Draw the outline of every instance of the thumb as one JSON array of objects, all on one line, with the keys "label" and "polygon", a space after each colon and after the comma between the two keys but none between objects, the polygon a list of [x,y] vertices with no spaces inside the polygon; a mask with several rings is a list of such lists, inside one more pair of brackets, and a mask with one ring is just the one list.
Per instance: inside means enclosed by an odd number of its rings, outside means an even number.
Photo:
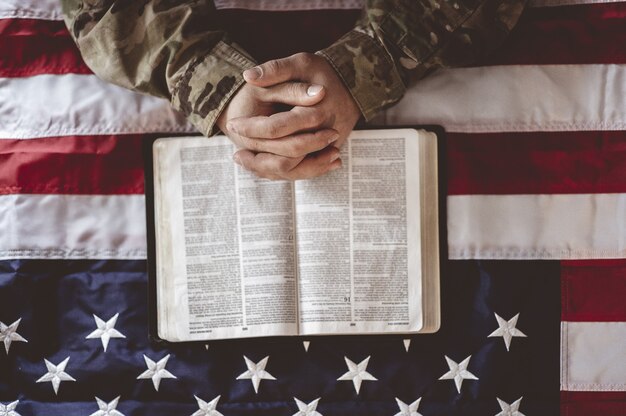
[{"label": "thumb", "polygon": [[280,103],[295,106],[312,106],[320,102],[325,95],[326,91],[322,85],[294,82],[285,82],[280,84],[262,89],[260,93],[262,99],[266,102]]},{"label": "thumb", "polygon": [[299,53],[286,58],[271,60],[250,69],[244,71],[243,75],[246,82],[261,87],[267,87],[291,80],[299,80],[302,76],[302,69],[309,65],[312,61],[311,54],[303,53]]}]

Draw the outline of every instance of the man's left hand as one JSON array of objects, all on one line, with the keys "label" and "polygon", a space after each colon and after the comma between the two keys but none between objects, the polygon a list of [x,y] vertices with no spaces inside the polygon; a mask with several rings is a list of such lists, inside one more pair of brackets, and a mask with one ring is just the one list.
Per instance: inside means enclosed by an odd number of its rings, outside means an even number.
[{"label": "man's left hand", "polygon": [[[260,87],[267,87],[290,81],[299,81],[323,86],[326,94],[320,102],[311,106],[295,106],[291,110],[269,116],[243,117],[229,120],[228,125],[229,129],[249,138],[261,140],[277,139],[305,131],[313,132],[323,129],[332,129],[339,133],[339,139],[328,148],[316,153],[310,154],[303,159],[290,161],[272,153],[257,153],[244,149],[238,151],[235,156],[235,160],[246,169],[255,172],[258,176],[276,179],[302,179],[318,176],[341,166],[341,160],[337,158],[337,149],[344,143],[360,116],[360,111],[350,93],[333,68],[323,57],[307,53],[299,53],[283,59],[272,60],[244,72],[244,79],[250,84]],[[307,168],[308,165],[317,167],[315,169]],[[324,162],[320,167],[320,156]]]}]

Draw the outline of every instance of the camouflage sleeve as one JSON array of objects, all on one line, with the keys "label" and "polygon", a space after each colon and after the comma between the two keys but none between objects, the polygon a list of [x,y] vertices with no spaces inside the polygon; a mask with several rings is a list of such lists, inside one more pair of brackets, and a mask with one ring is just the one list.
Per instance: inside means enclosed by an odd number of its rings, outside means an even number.
[{"label": "camouflage sleeve", "polygon": [[174,107],[183,112],[194,125],[205,135],[213,134],[215,121],[231,97],[243,83],[242,71],[253,66],[254,62],[241,48],[229,41],[225,33],[209,28],[216,27],[214,6],[207,0],[61,0],[66,23],[89,67],[101,78],[129,89],[169,99]]},{"label": "camouflage sleeve", "polygon": [[371,119],[378,111],[400,99],[411,81],[422,78],[434,69],[467,65],[478,61],[501,43],[516,23],[524,7],[525,0],[367,0],[364,13],[355,28],[328,48],[318,52],[331,63],[351,92],[366,120]]}]

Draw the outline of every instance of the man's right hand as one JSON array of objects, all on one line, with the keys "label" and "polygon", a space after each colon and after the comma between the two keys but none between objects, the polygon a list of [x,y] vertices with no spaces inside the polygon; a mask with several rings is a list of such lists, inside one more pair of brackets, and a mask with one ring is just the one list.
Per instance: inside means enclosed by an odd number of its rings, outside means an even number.
[{"label": "man's right hand", "polygon": [[245,83],[234,96],[217,121],[217,126],[240,148],[246,149],[256,153],[266,153],[279,156],[276,163],[284,165],[289,164],[295,167],[307,155],[325,149],[339,137],[336,130],[328,128],[307,132],[294,133],[284,137],[273,139],[250,138],[233,130],[230,120],[243,117],[266,116],[272,117],[286,110],[288,106],[312,106],[320,102],[326,94],[325,88],[319,85],[297,82],[284,82],[273,86],[260,87]]},{"label": "man's right hand", "polygon": [[[240,117],[229,120],[229,126],[240,134],[254,140],[261,142],[271,141],[277,145],[274,152],[251,151],[243,148],[235,154],[235,158],[243,167],[259,176],[272,179],[304,179],[319,176],[341,167],[342,162],[339,156],[339,149],[347,139],[361,114],[359,109],[350,92],[331,64],[323,57],[307,53],[299,53],[286,58],[266,62],[250,70],[244,71],[244,78],[249,85],[268,88],[298,81],[325,86],[325,96],[319,103],[295,106],[289,111],[280,112],[270,116]],[[337,140],[321,151],[311,153],[302,159],[298,158],[285,159],[279,145],[284,138],[308,132],[324,131],[329,129],[336,132],[338,136]]]}]

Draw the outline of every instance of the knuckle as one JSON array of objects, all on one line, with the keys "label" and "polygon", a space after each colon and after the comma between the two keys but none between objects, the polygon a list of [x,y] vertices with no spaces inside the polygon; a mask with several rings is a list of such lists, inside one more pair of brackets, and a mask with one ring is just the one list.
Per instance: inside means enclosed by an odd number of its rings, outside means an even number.
[{"label": "knuckle", "polygon": [[332,172],[333,171],[339,169],[343,166],[343,163],[340,159],[339,161],[335,161],[330,163],[331,164],[326,165],[322,172],[320,172],[320,175]]},{"label": "knuckle", "polygon": [[275,168],[275,172],[273,173],[281,174],[283,175],[288,173],[291,170],[292,166],[290,159],[286,158],[280,158],[276,161]]},{"label": "knuckle", "polygon": [[251,139],[251,150],[256,153],[263,151],[263,145],[262,141],[258,140]]},{"label": "knuckle", "polygon": [[253,171],[250,166],[249,161],[245,160],[246,158],[241,157],[239,160],[239,164],[241,168],[247,171]]},{"label": "knuckle", "polygon": [[315,55],[310,53],[302,52],[294,55],[294,57],[299,64],[305,67],[310,65],[313,64]]},{"label": "knuckle", "polygon": [[279,125],[275,123],[272,123],[267,126],[267,132],[268,136],[273,137],[278,137],[278,136],[280,132],[280,127]]},{"label": "knuckle", "polygon": [[256,170],[255,168],[254,174],[260,178],[274,180],[278,179],[278,177],[266,164],[262,166],[259,166]]},{"label": "knuckle", "polygon": [[267,93],[266,88],[260,87],[246,83],[243,87],[247,87],[247,94],[253,98],[256,99],[261,99],[267,95]]},{"label": "knuckle", "polygon": [[292,97],[297,98],[299,98],[303,96],[305,97],[307,96],[306,91],[306,87],[304,84],[298,83],[292,83],[290,84],[289,85],[289,93]]},{"label": "knuckle", "polygon": [[325,147],[329,144],[329,140],[334,138],[336,134],[333,130],[327,129],[325,130],[321,130],[317,132],[315,132],[314,137],[314,139],[320,146]]},{"label": "knuckle", "polygon": [[308,152],[307,153],[306,143],[302,140],[296,140],[290,145],[288,150],[290,158],[291,157],[300,157],[307,154]]},{"label": "knuckle", "polygon": [[243,142],[244,147],[247,149],[255,152],[258,151],[259,146],[259,142],[257,140],[246,137],[244,139],[242,136]]},{"label": "knuckle", "polygon": [[270,175],[266,172],[257,170],[252,171],[252,173],[256,176],[260,178],[266,179],[270,179]]},{"label": "knuckle", "polygon": [[263,70],[266,72],[264,73],[273,74],[277,72],[278,72],[280,68],[280,64],[278,60],[271,60],[263,64]]},{"label": "knuckle", "polygon": [[259,177],[263,177],[262,175],[266,174],[267,172],[259,165],[258,160],[254,159],[248,164],[247,170],[254,174],[254,175]]},{"label": "knuckle", "polygon": [[308,123],[313,126],[317,126],[321,124],[322,124],[324,118],[322,112],[318,111],[312,111],[308,116]]}]

